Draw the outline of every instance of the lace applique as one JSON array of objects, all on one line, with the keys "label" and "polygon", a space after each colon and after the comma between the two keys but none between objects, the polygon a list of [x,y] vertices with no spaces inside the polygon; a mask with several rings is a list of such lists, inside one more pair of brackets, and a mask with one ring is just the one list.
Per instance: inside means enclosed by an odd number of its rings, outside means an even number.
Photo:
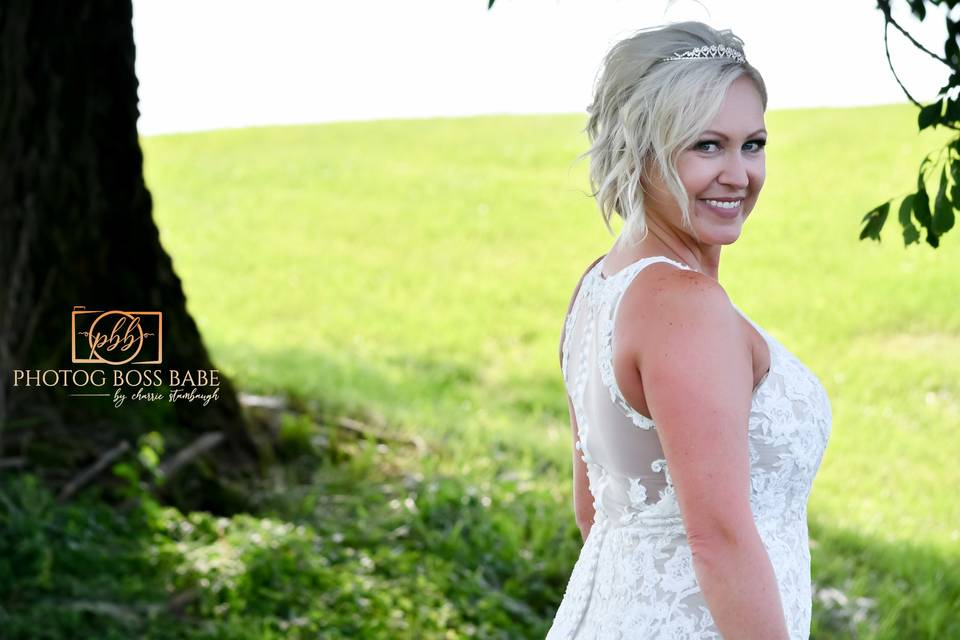
[{"label": "lace applique", "polygon": [[664,459],[656,459],[651,464],[651,470],[655,472],[663,472],[665,476],[665,479],[668,486],[672,486],[672,481],[670,477],[669,472],[667,468],[667,461]]},{"label": "lace applique", "polygon": [[585,296],[589,296],[589,290],[581,285],[580,289],[575,298],[573,306],[565,322],[562,358],[562,372],[565,384],[570,394],[577,423],[577,431],[578,439],[575,447],[582,453],[581,458],[587,463],[592,461],[585,443],[589,428],[588,419],[584,414],[581,401],[587,378],[587,354],[585,345],[589,344],[590,332],[593,323],[587,319],[587,335],[584,347],[579,350],[580,360],[579,374],[574,382],[569,379],[569,357],[574,325],[581,311],[582,301]]},{"label": "lace applique", "polygon": [[623,506],[619,521],[623,525],[632,523],[637,519],[639,515],[646,507],[647,493],[646,487],[642,484],[642,478],[627,478],[629,485],[627,492],[627,496],[629,504]]},{"label": "lace applique", "polygon": [[666,486],[659,492],[660,501],[668,500],[674,497],[675,495],[674,487],[667,466],[667,461],[664,459],[659,459],[651,462],[651,470],[655,472],[664,472]]},{"label": "lace applique", "polygon": [[632,505],[637,506],[641,506],[646,503],[647,495],[646,488],[643,486],[641,478],[628,478],[629,483],[628,496]]}]

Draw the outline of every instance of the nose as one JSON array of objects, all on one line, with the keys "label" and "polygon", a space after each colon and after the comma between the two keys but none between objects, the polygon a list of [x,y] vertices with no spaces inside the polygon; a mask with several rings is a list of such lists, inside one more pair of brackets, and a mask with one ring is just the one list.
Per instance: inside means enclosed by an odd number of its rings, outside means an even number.
[{"label": "nose", "polygon": [[740,154],[728,154],[725,160],[720,174],[718,177],[718,182],[735,188],[742,189],[747,187],[749,183],[749,176],[746,163]]}]

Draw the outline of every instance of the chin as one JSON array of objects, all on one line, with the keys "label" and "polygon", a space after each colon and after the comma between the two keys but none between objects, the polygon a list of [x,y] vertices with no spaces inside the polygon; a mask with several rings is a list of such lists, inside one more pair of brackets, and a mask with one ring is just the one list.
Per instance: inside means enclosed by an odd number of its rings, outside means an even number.
[{"label": "chin", "polygon": [[726,228],[714,228],[698,230],[701,243],[708,245],[729,245],[735,243],[741,235],[742,227],[738,224],[736,227]]}]

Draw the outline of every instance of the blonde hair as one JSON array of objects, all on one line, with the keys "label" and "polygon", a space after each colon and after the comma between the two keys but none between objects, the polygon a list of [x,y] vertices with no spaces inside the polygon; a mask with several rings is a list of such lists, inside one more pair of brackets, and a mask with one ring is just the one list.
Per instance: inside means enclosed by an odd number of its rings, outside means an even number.
[{"label": "blonde hair", "polygon": [[610,221],[615,211],[624,221],[623,234],[629,240],[638,241],[646,237],[647,229],[643,190],[639,178],[652,166],[680,206],[683,226],[694,233],[690,218],[689,197],[677,173],[676,162],[680,152],[694,143],[719,112],[727,89],[741,75],[747,75],[757,87],[765,112],[767,103],[766,86],[760,74],[752,65],[726,57],[676,61],[660,61],[678,52],[701,46],[722,45],[743,51],[743,41],[729,30],[717,30],[701,22],[685,21],[639,30],[630,37],[615,44],[605,57],[595,83],[593,101],[587,108],[589,119],[585,129],[592,146],[576,159],[590,155],[590,185],[608,230],[613,233]]}]

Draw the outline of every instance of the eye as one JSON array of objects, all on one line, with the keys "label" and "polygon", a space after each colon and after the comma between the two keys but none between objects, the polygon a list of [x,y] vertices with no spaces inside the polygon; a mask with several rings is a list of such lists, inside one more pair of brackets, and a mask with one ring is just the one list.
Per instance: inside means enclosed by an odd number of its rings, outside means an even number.
[{"label": "eye", "polygon": [[[695,149],[702,151],[709,152],[709,149],[704,149],[705,146],[712,145],[719,147],[721,142],[714,140],[702,140],[695,144]],[[764,149],[766,143],[766,139],[760,138],[749,141],[744,144],[751,145],[756,145],[753,151],[757,153]]]}]

